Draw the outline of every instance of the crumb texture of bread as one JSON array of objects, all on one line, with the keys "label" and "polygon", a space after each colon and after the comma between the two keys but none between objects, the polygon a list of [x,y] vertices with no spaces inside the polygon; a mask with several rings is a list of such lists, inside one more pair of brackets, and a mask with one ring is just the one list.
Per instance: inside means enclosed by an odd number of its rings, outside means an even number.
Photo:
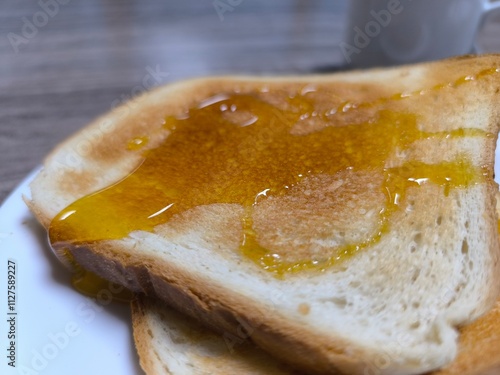
[{"label": "crumb texture of bread", "polygon": [[[333,89],[338,97],[318,99],[320,108],[329,100],[371,104],[349,112],[343,118],[346,123],[368,122],[377,106],[387,110],[415,114],[418,128],[423,132],[442,132],[459,133],[463,129],[480,131],[483,136],[470,135],[442,138],[425,137],[388,157],[385,168],[399,167],[408,160],[433,164],[452,161],[464,154],[476,168],[482,168],[485,179],[466,187],[447,190],[438,184],[428,183],[408,189],[400,209],[390,217],[388,232],[376,243],[339,265],[321,271],[304,271],[278,278],[249,261],[238,249],[243,233],[241,224],[244,213],[243,206],[228,203],[200,206],[177,215],[151,232],[134,230],[127,238],[70,246],[68,250],[79,264],[101,276],[124,285],[135,291],[156,296],[183,313],[196,318],[215,329],[235,335],[245,326],[253,343],[296,368],[313,373],[380,374],[416,374],[434,370],[450,363],[457,355],[458,327],[474,321],[492,308],[500,292],[500,264],[495,194],[499,189],[493,179],[495,145],[500,123],[500,55],[487,55],[386,69],[349,72],[324,76],[259,78],[245,77],[219,77],[180,82],[156,89],[105,115],[58,147],[45,161],[44,168],[31,185],[32,196],[31,209],[46,228],[58,212],[77,199],[117,182],[135,169],[142,161],[141,153],[127,150],[127,142],[148,132],[150,140],[146,148],[154,148],[169,136],[160,130],[166,115],[181,115],[201,101],[220,92],[252,92],[265,89],[276,92],[274,107],[283,106],[282,97],[312,86]],[[297,249],[297,254],[312,254],[367,236],[377,228],[375,213],[380,210],[380,193],[366,188],[370,175],[356,171],[349,175],[321,176],[303,180],[290,195],[274,197],[256,206],[253,218],[259,241],[269,248]],[[293,131],[300,135],[314,130],[322,124],[309,122],[297,125]],[[485,71],[492,73],[460,84],[462,79]],[[303,202],[305,192],[313,193],[314,199]],[[164,360],[144,359],[156,367]],[[395,95],[404,96],[402,100],[381,100]],[[337,199],[336,191],[346,199]],[[154,355],[168,355],[166,350]]]},{"label": "crumb texture of bread", "polygon": [[251,341],[228,335],[220,335],[208,330],[194,320],[178,313],[160,302],[145,298],[141,296],[132,302],[134,337],[143,369],[149,375],[206,375],[210,374],[225,375],[300,375],[300,373],[275,360],[270,355],[254,345]]}]

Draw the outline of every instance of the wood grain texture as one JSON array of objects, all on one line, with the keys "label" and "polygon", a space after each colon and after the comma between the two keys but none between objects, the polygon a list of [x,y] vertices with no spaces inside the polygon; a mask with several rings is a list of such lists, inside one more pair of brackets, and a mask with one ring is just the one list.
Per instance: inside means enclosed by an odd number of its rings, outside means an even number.
[{"label": "wood grain texture", "polygon": [[[212,1],[186,0],[182,1],[166,0],[131,1],[93,0],[84,1],[62,0],[47,11],[37,1],[18,0],[0,2],[0,203],[30,170],[40,164],[44,156],[58,143],[97,116],[150,86],[196,76],[222,74],[296,74],[328,70],[343,63],[343,56],[339,47],[344,31],[348,0],[330,1],[277,0],[272,2],[262,0],[222,1],[236,5],[219,17]],[[492,16],[480,38],[485,50],[500,51],[500,16]],[[20,44],[11,43],[12,33],[25,38]],[[39,25],[29,31],[26,20]]]}]

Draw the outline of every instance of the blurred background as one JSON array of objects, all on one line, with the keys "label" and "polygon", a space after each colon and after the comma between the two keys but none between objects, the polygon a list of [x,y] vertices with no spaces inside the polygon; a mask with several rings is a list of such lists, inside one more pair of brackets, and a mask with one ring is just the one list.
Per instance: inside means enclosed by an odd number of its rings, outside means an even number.
[{"label": "blurred background", "polygon": [[[43,158],[56,144],[103,112],[153,86],[196,76],[228,74],[297,74],[330,72],[344,68],[345,58],[340,47],[347,25],[348,0],[325,1],[273,0],[155,0],[139,1],[85,0],[3,0],[0,7],[0,203],[30,170],[41,164]],[[493,15],[478,37],[480,46],[487,51],[500,51],[500,15]]]}]

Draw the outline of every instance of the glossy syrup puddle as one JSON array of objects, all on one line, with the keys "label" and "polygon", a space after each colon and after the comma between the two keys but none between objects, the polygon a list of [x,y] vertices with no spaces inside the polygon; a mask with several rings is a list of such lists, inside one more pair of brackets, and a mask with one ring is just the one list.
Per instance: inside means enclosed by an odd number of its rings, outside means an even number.
[{"label": "glossy syrup puddle", "polygon": [[[417,129],[417,117],[412,114],[381,109],[364,122],[357,124],[343,124],[340,120],[345,113],[366,108],[384,108],[384,103],[423,94],[429,90],[379,99],[369,103],[343,103],[334,109],[319,115],[315,112],[315,103],[307,93],[287,98],[287,107],[284,111],[269,103],[266,96],[274,93],[223,93],[208,99],[181,118],[167,117],[165,127],[170,134],[159,147],[144,152],[144,161],[135,171],[119,182],[103,190],[76,201],[57,215],[51,223],[49,234],[53,247],[63,249],[71,245],[125,237],[134,230],[153,231],[155,226],[168,222],[172,216],[198,206],[216,203],[235,203],[246,207],[240,251],[255,263],[278,276],[306,269],[325,269],[378,242],[389,229],[389,219],[399,208],[409,187],[430,183],[443,186],[443,194],[448,194],[450,189],[467,186],[483,180],[485,171],[472,165],[466,154],[450,162],[433,165],[409,160],[397,168],[385,168],[386,160],[396,152],[404,151],[415,141],[426,138],[454,138],[468,136],[492,136],[479,130],[467,129],[451,132],[425,133]],[[333,175],[346,170],[352,173],[363,171],[375,171],[383,175],[381,190],[385,197],[384,209],[379,212],[377,232],[359,242],[331,249],[320,260],[306,259],[291,262],[287,254],[264,248],[259,244],[259,235],[252,226],[252,212],[262,199],[271,196],[285,196],[289,190],[305,178],[324,174]],[[310,116],[315,116],[329,126],[305,135],[294,134],[294,126]],[[449,88],[496,73],[499,69],[489,69],[447,85],[435,86],[433,91]],[[148,140],[140,136],[127,145],[131,150]]]}]

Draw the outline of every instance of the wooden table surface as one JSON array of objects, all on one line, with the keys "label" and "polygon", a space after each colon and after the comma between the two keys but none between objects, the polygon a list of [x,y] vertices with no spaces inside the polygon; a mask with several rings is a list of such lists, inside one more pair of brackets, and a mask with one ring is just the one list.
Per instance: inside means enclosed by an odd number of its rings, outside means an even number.
[{"label": "wooden table surface", "polygon": [[[339,47],[346,24],[347,0],[326,1],[274,0],[217,0],[213,1],[179,0],[116,1],[106,0],[71,1],[67,0],[43,0],[52,6],[44,8],[37,1],[26,0],[0,2],[0,203],[30,170],[41,164],[44,156],[59,142],[111,107],[143,90],[143,82],[148,75],[154,78],[155,85],[195,76],[240,73],[246,74],[307,73],[327,70],[343,64],[343,56]],[[500,15],[493,15],[478,38],[487,51],[500,51]]]}]

